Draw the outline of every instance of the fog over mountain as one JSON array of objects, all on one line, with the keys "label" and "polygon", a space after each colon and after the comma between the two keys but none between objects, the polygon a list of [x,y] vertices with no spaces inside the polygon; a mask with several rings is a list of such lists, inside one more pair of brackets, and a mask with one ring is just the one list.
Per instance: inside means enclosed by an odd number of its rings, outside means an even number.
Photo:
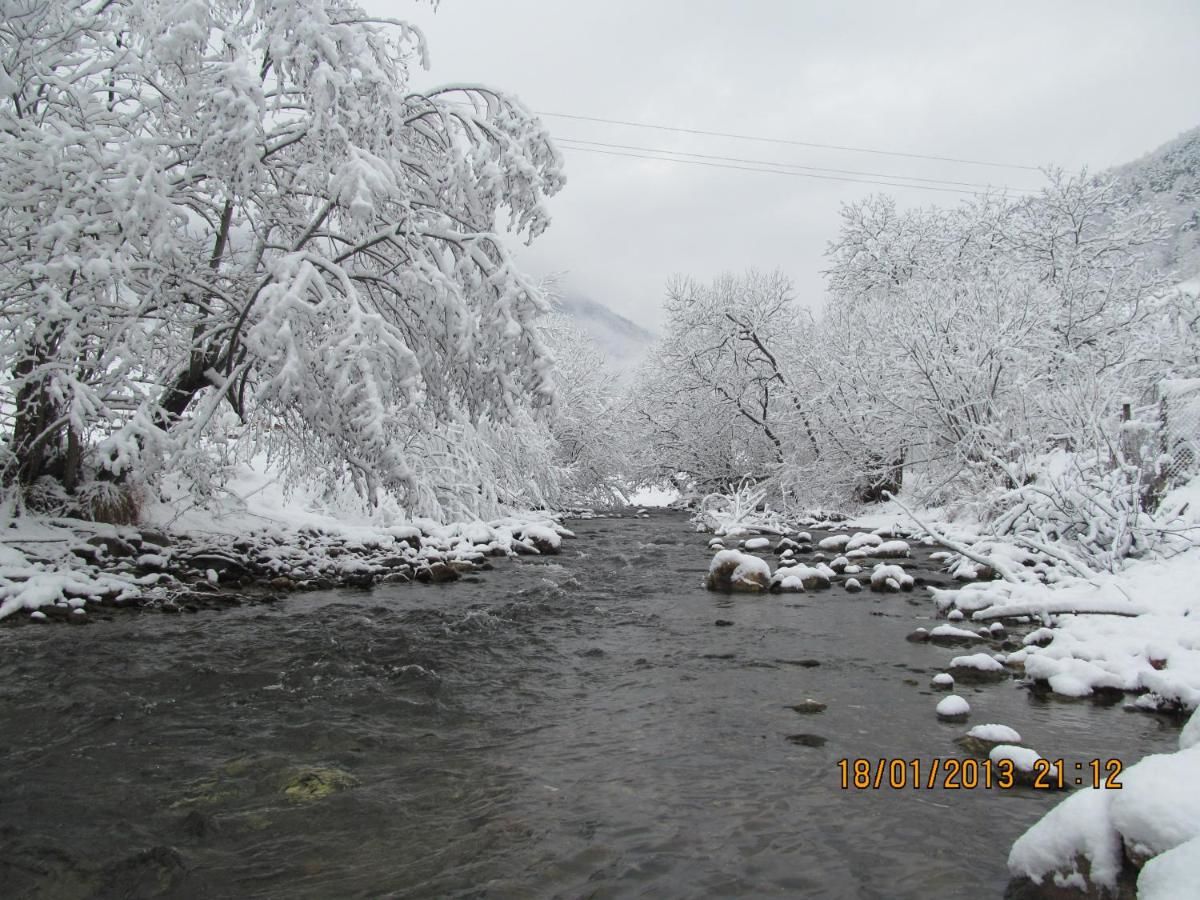
[{"label": "fog over mountain", "polygon": [[619,370],[632,370],[640,363],[658,336],[654,333],[617,313],[603,303],[576,292],[568,292],[555,299],[555,306],[563,313],[570,316],[576,323],[597,345],[615,368]]}]

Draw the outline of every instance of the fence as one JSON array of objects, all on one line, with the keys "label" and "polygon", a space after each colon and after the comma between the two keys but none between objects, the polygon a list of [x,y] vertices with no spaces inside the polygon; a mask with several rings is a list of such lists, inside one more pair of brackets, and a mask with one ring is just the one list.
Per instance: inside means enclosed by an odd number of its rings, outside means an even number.
[{"label": "fence", "polygon": [[1159,457],[1157,467],[1167,487],[1172,487],[1200,474],[1200,378],[1163,380],[1159,386]]},{"label": "fence", "polygon": [[1122,407],[1122,450],[1125,461],[1136,465],[1142,470],[1143,508],[1152,509],[1164,493],[1200,474],[1200,378],[1176,378],[1159,381],[1154,405],[1132,409],[1130,403]]}]

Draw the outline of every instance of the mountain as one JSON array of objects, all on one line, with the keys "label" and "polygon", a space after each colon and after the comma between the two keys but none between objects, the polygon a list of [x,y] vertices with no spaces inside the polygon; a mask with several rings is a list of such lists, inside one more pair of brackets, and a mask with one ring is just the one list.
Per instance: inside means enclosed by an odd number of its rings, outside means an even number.
[{"label": "mountain", "polygon": [[1134,192],[1139,203],[1158,210],[1171,225],[1171,234],[1161,249],[1160,264],[1165,268],[1177,271],[1181,281],[1200,275],[1200,127],[1184,133],[1138,160],[1116,168],[1112,172]]},{"label": "mountain", "polygon": [[657,335],[614,311],[602,303],[577,293],[566,293],[555,300],[555,305],[559,311],[571,317],[579,328],[595,342],[616,370],[631,370],[639,364],[657,339]]}]

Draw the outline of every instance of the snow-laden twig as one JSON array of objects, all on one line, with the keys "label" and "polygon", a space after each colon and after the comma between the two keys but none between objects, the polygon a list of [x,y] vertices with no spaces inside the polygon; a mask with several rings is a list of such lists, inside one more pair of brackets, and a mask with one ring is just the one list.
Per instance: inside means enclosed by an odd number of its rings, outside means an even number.
[{"label": "snow-laden twig", "polygon": [[1016,577],[1005,565],[994,558],[985,557],[965,545],[951,539],[923,521],[919,518],[890,492],[884,491],[885,498],[894,502],[916,524],[935,541],[940,545],[959,554],[981,565],[991,568],[1006,581],[1015,584],[1022,583],[1023,579]]}]

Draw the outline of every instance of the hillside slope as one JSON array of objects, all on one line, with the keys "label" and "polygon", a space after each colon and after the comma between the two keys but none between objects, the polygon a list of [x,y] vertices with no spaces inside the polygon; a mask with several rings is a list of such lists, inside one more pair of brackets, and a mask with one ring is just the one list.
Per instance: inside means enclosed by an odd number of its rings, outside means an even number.
[{"label": "hillside slope", "polygon": [[1188,131],[1139,159],[1113,170],[1114,174],[1133,190],[1139,202],[1160,212],[1172,226],[1171,236],[1161,249],[1160,264],[1165,268],[1175,270],[1182,281],[1200,275],[1200,127]]},{"label": "hillside slope", "polygon": [[628,370],[637,367],[657,338],[654,333],[615,312],[602,303],[577,293],[567,293],[555,300],[556,307],[574,320],[579,327],[595,342],[616,370]]}]

